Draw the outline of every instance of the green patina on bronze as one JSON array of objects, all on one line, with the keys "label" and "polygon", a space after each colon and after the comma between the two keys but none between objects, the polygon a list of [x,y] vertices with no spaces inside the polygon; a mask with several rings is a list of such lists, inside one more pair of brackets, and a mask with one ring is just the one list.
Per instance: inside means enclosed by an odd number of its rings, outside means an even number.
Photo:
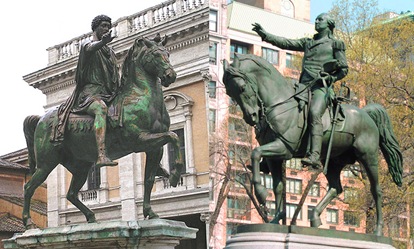
[{"label": "green patina on bronze", "polygon": [[[260,171],[270,172],[273,179],[273,188],[276,204],[276,214],[271,223],[277,223],[286,216],[283,212],[283,201],[282,164],[284,160],[306,156],[309,133],[305,111],[298,107],[301,100],[296,98],[297,92],[294,86],[283,77],[270,63],[255,55],[241,55],[236,54],[232,66],[225,60],[223,81],[225,85],[227,94],[234,99],[241,108],[245,122],[256,128],[256,138],[261,145],[253,150],[251,158],[255,196],[262,205],[266,205],[267,191],[261,184]],[[364,167],[370,181],[372,194],[376,204],[376,235],[383,235],[382,197],[378,177],[378,160],[379,146],[387,161],[389,169],[395,183],[401,187],[402,181],[402,157],[398,143],[395,138],[389,117],[385,109],[381,105],[371,104],[361,109],[353,105],[343,104],[341,112],[345,118],[336,125],[330,158],[328,165],[327,177],[329,188],[322,200],[315,208],[311,218],[311,227],[317,227],[321,225],[320,215],[330,202],[343,191],[340,181],[340,172],[346,165],[358,162]],[[331,114],[327,110],[322,117],[323,131],[321,157],[321,162],[325,161],[328,141],[331,133]],[[263,157],[265,163],[259,163]]]},{"label": "green patina on bronze", "polygon": [[[164,145],[170,142],[175,152],[174,164],[170,176],[170,184],[175,187],[179,181],[183,165],[178,136],[173,132],[169,131],[170,125],[170,118],[165,106],[162,89],[162,85],[167,87],[176,80],[176,74],[169,60],[169,54],[165,47],[167,40],[158,35],[152,40],[145,38],[137,38],[128,53],[123,63],[122,74],[119,85],[108,103],[108,112],[110,116],[106,133],[105,149],[110,160],[114,160],[134,152],[146,152],[146,157],[143,213],[145,217],[154,218],[159,216],[151,209],[150,198],[155,176],[161,174],[166,176],[166,172],[160,168],[160,161],[162,157]],[[60,163],[73,174],[67,195],[67,199],[75,205],[85,216],[88,222],[96,222],[94,213],[78,199],[78,192],[85,183],[89,171],[98,158],[98,142],[95,138],[95,129],[101,125],[94,122],[94,118],[84,113],[70,111],[65,124],[64,138],[57,144],[53,139],[54,125],[57,119],[58,109],[48,111],[44,116],[28,116],[24,122],[24,133],[26,138],[29,154],[29,161],[33,176],[25,186],[23,220],[27,228],[33,225],[30,218],[30,202],[36,188],[42,184],[50,173]]]}]

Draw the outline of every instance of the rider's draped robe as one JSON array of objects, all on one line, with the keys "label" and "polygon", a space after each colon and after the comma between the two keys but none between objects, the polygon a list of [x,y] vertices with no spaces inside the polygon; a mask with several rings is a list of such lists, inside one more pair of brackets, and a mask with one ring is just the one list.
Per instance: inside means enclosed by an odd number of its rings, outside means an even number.
[{"label": "rider's draped robe", "polygon": [[58,109],[57,120],[54,124],[51,140],[56,143],[60,143],[63,141],[65,128],[68,117],[71,112],[83,112],[90,104],[96,100],[102,100],[108,104],[113,98],[119,85],[119,77],[116,56],[114,51],[106,45],[99,49],[94,51],[93,47],[96,42],[88,41],[81,46],[76,72],[75,79],[76,86],[72,94]]}]

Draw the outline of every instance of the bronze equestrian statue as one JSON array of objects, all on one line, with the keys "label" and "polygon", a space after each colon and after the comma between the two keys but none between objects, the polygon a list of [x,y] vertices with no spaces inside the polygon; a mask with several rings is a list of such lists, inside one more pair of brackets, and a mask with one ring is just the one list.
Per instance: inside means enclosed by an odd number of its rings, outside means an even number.
[{"label": "bronze equestrian statue", "polygon": [[[81,79],[76,88],[72,104],[73,108],[69,108],[64,119],[58,119],[62,107],[48,111],[44,116],[31,115],[24,120],[24,132],[28,148],[30,169],[33,173],[32,178],[25,184],[24,195],[23,222],[26,227],[33,227],[30,217],[30,202],[35,190],[43,183],[51,172],[58,164],[62,164],[73,175],[66,198],[84,214],[88,222],[96,222],[94,213],[78,199],[78,193],[86,180],[90,169],[97,161],[100,166],[114,165],[113,160],[120,158],[134,152],[146,152],[143,216],[151,219],[159,217],[152,209],[150,203],[150,197],[156,175],[160,173],[160,163],[163,153],[163,146],[170,142],[175,152],[169,180],[171,185],[175,187],[180,179],[181,172],[184,165],[180,150],[179,137],[173,132],[169,131],[170,125],[170,118],[165,106],[162,87],[167,87],[176,80],[176,74],[169,60],[169,54],[165,47],[167,40],[158,35],[152,40],[142,37],[137,38],[129,50],[122,66],[122,75],[118,84],[117,74],[113,59],[113,55],[105,45],[112,39],[108,30],[109,21],[103,21],[104,27],[97,27],[96,31],[101,33],[96,35],[97,40],[84,47],[85,57],[79,63],[89,63],[90,65],[78,65],[76,76],[76,80]],[[56,142],[55,135],[58,120],[61,121],[63,137]],[[106,118],[107,109],[114,109],[118,115]],[[96,52],[96,49],[104,49],[100,55],[87,56],[88,53]],[[89,61],[93,57],[106,57],[96,61]],[[104,150],[108,160],[100,160]],[[100,135],[105,136],[105,144],[99,139]],[[106,134],[96,134],[102,133],[106,124]],[[77,112],[80,108],[85,112]],[[92,118],[89,114],[95,114]]]}]

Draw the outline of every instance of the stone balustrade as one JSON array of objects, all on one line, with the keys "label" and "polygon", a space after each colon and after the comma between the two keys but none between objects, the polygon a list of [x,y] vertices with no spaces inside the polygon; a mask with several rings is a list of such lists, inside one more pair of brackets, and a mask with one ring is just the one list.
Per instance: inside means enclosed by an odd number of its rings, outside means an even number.
[{"label": "stone balustrade", "polygon": [[[114,41],[130,35],[145,29],[151,28],[160,24],[193,12],[207,4],[208,4],[208,0],[170,0],[129,16],[121,18],[114,22],[113,23],[112,34],[118,37]],[[84,41],[91,39],[93,32],[89,32],[73,39],[47,49],[49,55],[48,58],[48,65],[52,65],[71,58],[78,57],[80,46]]]}]

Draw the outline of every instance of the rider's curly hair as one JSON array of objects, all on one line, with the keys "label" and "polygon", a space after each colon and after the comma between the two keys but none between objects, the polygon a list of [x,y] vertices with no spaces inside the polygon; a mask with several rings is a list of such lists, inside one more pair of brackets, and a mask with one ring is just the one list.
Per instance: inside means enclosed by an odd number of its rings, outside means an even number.
[{"label": "rider's curly hair", "polygon": [[95,31],[98,26],[99,26],[101,22],[105,21],[109,21],[107,22],[111,23],[111,18],[105,15],[99,15],[95,17],[92,21],[91,25],[92,31]]}]

